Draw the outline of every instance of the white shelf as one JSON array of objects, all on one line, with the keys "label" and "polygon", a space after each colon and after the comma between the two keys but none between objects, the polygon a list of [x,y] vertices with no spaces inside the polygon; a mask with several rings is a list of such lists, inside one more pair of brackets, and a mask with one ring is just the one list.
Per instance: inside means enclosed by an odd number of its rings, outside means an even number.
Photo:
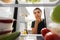
[{"label": "white shelf", "polygon": [[42,34],[20,34],[20,37],[32,36],[34,37],[38,36],[42,36]]}]

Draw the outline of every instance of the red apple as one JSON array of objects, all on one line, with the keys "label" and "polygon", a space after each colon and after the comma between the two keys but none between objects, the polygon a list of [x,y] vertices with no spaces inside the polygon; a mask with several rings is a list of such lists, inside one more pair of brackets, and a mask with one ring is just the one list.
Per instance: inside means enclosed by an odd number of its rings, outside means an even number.
[{"label": "red apple", "polygon": [[43,36],[44,38],[46,34],[47,33],[51,31],[47,28],[43,28],[41,31],[41,33]]},{"label": "red apple", "polygon": [[60,40],[60,37],[57,35],[51,32],[48,32],[45,36],[45,38],[43,39],[48,40]]}]

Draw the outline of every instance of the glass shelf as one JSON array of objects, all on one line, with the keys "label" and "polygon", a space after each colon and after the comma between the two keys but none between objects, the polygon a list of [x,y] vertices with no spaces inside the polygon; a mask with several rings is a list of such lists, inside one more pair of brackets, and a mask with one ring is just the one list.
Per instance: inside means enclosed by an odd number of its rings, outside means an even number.
[{"label": "glass shelf", "polygon": [[20,34],[20,37],[32,36],[34,37],[38,36],[42,36],[42,34]]},{"label": "glass shelf", "polygon": [[54,1],[50,0],[40,0],[40,2],[32,2],[32,0],[29,1],[31,2],[27,2],[26,0],[21,1],[23,0],[18,0],[18,3],[21,4],[55,4],[60,0],[52,0]]},{"label": "glass shelf", "polygon": [[21,34],[18,39],[19,40],[40,40],[44,39],[41,34],[37,35],[38,34],[23,34],[25,35]]},{"label": "glass shelf", "polygon": [[52,2],[48,3],[50,2],[44,2],[43,4],[43,2],[36,4],[38,3],[34,4],[29,3],[31,4],[26,3],[22,3],[18,1],[20,3],[18,4],[13,4],[15,3],[7,4],[1,4],[0,2],[0,7],[21,7],[25,6],[23,7],[34,6],[57,6],[55,5],[60,4],[60,0],[56,0],[58,1]]}]

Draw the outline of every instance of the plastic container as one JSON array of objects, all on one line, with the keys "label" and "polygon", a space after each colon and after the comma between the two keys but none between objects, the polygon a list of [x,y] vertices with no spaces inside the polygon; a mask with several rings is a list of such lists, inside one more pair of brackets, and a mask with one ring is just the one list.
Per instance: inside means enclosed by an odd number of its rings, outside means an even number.
[{"label": "plastic container", "polygon": [[0,23],[0,29],[7,29],[12,27],[13,23]]},{"label": "plastic container", "polygon": [[5,18],[0,18],[0,29],[4,28],[8,28],[12,27],[14,20],[15,19]]},{"label": "plastic container", "polygon": [[11,28],[6,28],[0,29],[0,32],[5,31],[10,31],[8,30],[12,31],[13,29],[13,27],[9,27]]},{"label": "plastic container", "polygon": [[4,19],[7,18],[12,18],[13,20],[14,11],[14,7],[0,7],[0,18],[3,17]]},{"label": "plastic container", "polygon": [[3,29],[1,30],[0,28],[0,35],[7,34],[13,33],[12,32],[13,28],[8,28],[10,29]]},{"label": "plastic container", "polygon": [[8,33],[12,32],[13,28],[12,27],[14,20],[15,19],[7,18],[0,18],[0,34]]}]

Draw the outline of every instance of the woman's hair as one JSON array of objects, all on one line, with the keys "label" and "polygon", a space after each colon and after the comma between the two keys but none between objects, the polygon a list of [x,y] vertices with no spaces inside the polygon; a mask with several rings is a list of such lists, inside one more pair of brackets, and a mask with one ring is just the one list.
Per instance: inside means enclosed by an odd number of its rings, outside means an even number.
[{"label": "woman's hair", "polygon": [[36,10],[40,10],[41,13],[43,11],[39,8],[35,8],[34,11]]}]

